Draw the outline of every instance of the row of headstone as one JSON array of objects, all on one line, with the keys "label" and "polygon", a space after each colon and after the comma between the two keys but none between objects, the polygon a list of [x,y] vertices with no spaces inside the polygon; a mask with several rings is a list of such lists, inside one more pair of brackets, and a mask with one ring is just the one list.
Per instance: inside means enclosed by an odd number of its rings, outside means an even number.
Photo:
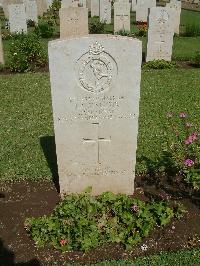
[{"label": "row of headstone", "polygon": [[54,0],[0,0],[2,1],[2,5],[5,17],[8,18],[9,18],[9,11],[8,9],[10,4],[24,4],[26,9],[28,10],[27,13],[28,20],[29,19],[31,19],[35,21],[36,13],[38,17],[39,16],[42,16],[44,12],[46,12],[48,8],[52,5],[53,1]]}]

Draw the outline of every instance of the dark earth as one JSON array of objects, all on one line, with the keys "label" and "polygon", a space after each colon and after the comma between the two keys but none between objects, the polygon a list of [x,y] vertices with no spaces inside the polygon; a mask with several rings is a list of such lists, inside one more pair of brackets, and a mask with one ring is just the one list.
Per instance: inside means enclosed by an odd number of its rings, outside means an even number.
[{"label": "dark earth", "polygon": [[[0,266],[18,265],[35,265],[33,266],[46,265],[54,261],[60,262],[61,266],[65,262],[76,262],[85,263],[89,262],[93,263],[98,261],[125,258],[134,258],[138,256],[144,256],[164,251],[173,251],[200,247],[200,192],[192,189],[184,183],[179,177],[171,179],[164,176],[154,176],[150,178],[149,176],[142,177],[138,176],[135,181],[135,197],[145,200],[153,199],[158,200],[174,200],[181,203],[187,211],[180,220],[174,219],[165,228],[157,228],[141,243],[136,246],[130,251],[126,252],[120,244],[113,244],[94,249],[87,253],[77,252],[68,252],[62,254],[50,247],[40,248],[35,247],[33,240],[29,237],[24,228],[24,222],[27,217],[37,217],[45,214],[49,215],[60,199],[59,194],[53,182],[49,181],[45,181],[33,182],[29,181],[11,182],[0,182]],[[147,250],[143,252],[141,248],[143,244],[147,245]]]}]

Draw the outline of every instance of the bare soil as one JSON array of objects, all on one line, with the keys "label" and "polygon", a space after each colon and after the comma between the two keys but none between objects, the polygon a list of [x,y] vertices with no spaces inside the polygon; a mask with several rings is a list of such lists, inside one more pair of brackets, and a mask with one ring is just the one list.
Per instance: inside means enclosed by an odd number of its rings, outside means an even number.
[{"label": "bare soil", "polygon": [[[164,228],[157,228],[141,243],[134,247],[131,251],[127,252],[119,245],[109,245],[94,249],[87,253],[77,252],[68,252],[62,254],[50,247],[42,248],[38,249],[35,245],[33,240],[28,236],[24,228],[24,222],[27,217],[37,217],[50,214],[54,207],[60,200],[59,194],[56,189],[54,183],[47,181],[33,182],[29,181],[11,182],[0,182],[0,266],[21,265],[32,265],[37,266],[42,265],[46,265],[50,262],[56,261],[61,263],[66,262],[76,262],[85,263],[89,262],[93,263],[97,261],[142,256],[152,254],[162,251],[173,251],[197,247],[200,247],[200,193],[192,189],[181,181],[179,177],[171,179],[165,176],[141,177],[137,176],[136,181],[135,197],[145,200],[154,199],[158,200],[165,199],[175,200],[183,204],[187,211],[181,220],[174,219],[169,225]],[[142,251],[141,247],[142,243],[147,245],[147,251]]]}]

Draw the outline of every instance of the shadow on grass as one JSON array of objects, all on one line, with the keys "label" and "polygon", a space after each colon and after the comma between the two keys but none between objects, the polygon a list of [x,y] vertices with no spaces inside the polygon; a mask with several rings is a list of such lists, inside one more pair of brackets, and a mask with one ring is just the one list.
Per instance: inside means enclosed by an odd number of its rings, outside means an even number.
[{"label": "shadow on grass", "polygon": [[57,191],[59,193],[60,190],[59,185],[59,180],[57,163],[56,148],[55,141],[55,137],[53,136],[45,136],[40,138],[40,144],[42,148],[47,161],[47,162],[52,174],[53,180],[54,183]]},{"label": "shadow on grass", "polygon": [[40,263],[37,259],[34,259],[28,262],[25,262],[15,263],[15,254],[10,250],[5,247],[3,242],[1,238],[0,239],[0,265],[3,266],[38,266],[42,265]]}]

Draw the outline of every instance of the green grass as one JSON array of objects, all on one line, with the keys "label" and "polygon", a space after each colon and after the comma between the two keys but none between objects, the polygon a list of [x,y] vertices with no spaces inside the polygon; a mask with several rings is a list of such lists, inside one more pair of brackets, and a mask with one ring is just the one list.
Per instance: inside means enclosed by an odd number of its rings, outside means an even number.
[{"label": "green grass", "polygon": [[[47,178],[51,178],[51,171],[47,162],[40,142],[43,141],[43,146],[47,144],[44,136],[54,136],[52,117],[52,113],[50,91],[49,75],[42,73],[36,73],[34,74],[0,75],[1,119],[0,137],[1,145],[1,150],[0,179],[6,179],[27,178],[32,179]],[[199,123],[200,111],[200,69],[189,70],[178,69],[172,70],[143,71],[142,76],[141,102],[140,109],[140,125],[139,130],[137,171],[141,172],[145,170],[145,164],[139,160],[142,155],[154,160],[158,159],[162,154],[162,149],[165,147],[163,134],[165,118],[165,114],[169,111],[177,112],[184,111],[189,113],[194,123]],[[50,147],[45,148],[50,150]]]},{"label": "green grass", "polygon": [[[169,253],[163,252],[157,255],[153,255],[148,257],[137,258],[136,260],[117,260],[100,262],[95,264],[84,264],[85,266],[113,266],[117,265],[122,266],[171,266],[199,266],[200,264],[200,250],[194,250],[196,249],[192,250],[189,250],[179,251],[175,253],[173,252]],[[83,265],[83,264],[62,264],[64,266],[78,266]],[[55,263],[50,265],[54,266],[60,266],[62,265],[58,263]]]}]

